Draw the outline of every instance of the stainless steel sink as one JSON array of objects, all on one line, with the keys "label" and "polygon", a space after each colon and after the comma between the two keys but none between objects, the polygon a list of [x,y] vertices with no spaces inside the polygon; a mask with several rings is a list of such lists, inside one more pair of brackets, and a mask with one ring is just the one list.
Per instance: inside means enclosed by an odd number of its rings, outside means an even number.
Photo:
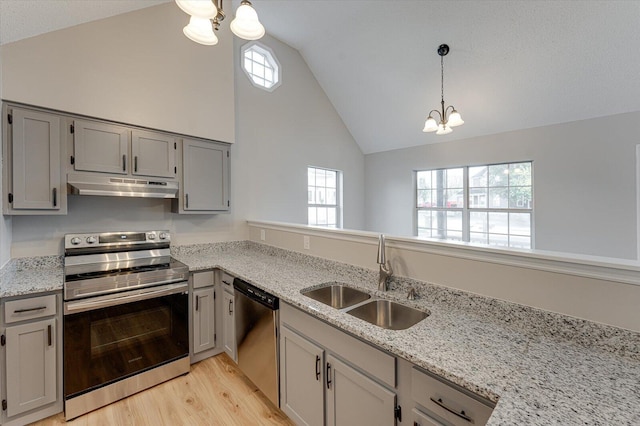
[{"label": "stainless steel sink", "polygon": [[401,330],[406,329],[416,324],[427,317],[428,313],[392,301],[384,300],[374,300],[347,311],[347,313],[377,326],[387,329],[396,330]]},{"label": "stainless steel sink", "polygon": [[343,285],[336,283],[326,286],[302,292],[302,294],[317,301],[325,304],[337,309],[342,309],[364,301],[370,298],[371,296],[365,292]]}]

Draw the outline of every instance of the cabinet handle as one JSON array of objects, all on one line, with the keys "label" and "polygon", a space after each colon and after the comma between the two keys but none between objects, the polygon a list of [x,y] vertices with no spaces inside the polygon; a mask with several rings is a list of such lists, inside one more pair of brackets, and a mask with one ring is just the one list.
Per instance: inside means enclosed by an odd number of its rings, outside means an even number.
[{"label": "cabinet handle", "polygon": [[467,416],[464,410],[458,412],[444,404],[441,398],[438,398],[437,400],[430,396],[430,400],[442,408],[455,415],[470,423],[474,423],[473,419],[471,417]]},{"label": "cabinet handle", "polygon": [[138,156],[134,156],[134,172],[137,172],[138,170]]},{"label": "cabinet handle", "polygon": [[48,346],[52,346],[52,327],[49,323],[48,328],[48,332],[47,330],[48,336]]},{"label": "cabinet handle", "polygon": [[47,308],[46,306],[39,306],[41,307],[30,308],[18,309],[13,312],[15,313],[23,313],[35,311],[43,310]]},{"label": "cabinet handle", "polygon": [[126,172],[126,155],[123,155],[122,158],[122,170]]},{"label": "cabinet handle", "polygon": [[199,307],[199,297],[197,294],[196,297],[195,310],[198,311]]},{"label": "cabinet handle", "polygon": [[320,363],[321,359],[319,355],[316,355],[316,364],[315,368],[316,368],[315,372],[316,376],[316,380],[319,381],[321,372],[320,369]]},{"label": "cabinet handle", "polygon": [[185,208],[189,209],[189,197],[188,193],[186,194],[185,195]]},{"label": "cabinet handle", "polygon": [[231,300],[229,300],[229,314],[233,314],[233,301]]},{"label": "cabinet handle", "polygon": [[330,363],[327,363],[326,366],[326,374],[327,376],[326,381],[327,389],[330,389],[330,386],[332,382],[331,379],[331,367]]},{"label": "cabinet handle", "polygon": [[53,198],[53,207],[57,207],[57,188],[53,188],[52,190]]}]

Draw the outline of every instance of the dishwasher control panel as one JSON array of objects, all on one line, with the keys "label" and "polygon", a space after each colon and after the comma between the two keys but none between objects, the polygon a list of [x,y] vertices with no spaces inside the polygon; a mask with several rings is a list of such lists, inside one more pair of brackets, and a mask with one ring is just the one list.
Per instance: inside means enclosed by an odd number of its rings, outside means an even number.
[{"label": "dishwasher control panel", "polygon": [[257,301],[266,306],[276,311],[279,307],[279,299],[275,296],[244,281],[238,278],[235,278],[233,283],[235,291],[239,291],[244,294],[251,299]]}]

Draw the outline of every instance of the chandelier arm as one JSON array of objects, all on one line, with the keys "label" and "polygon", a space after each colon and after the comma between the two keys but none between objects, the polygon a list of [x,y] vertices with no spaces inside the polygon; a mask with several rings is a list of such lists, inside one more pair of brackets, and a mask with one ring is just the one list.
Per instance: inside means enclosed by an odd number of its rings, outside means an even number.
[{"label": "chandelier arm", "polygon": [[442,117],[443,117],[440,111],[435,109],[429,112],[429,117],[432,117],[432,113],[437,113],[440,119],[440,121],[442,121]]}]

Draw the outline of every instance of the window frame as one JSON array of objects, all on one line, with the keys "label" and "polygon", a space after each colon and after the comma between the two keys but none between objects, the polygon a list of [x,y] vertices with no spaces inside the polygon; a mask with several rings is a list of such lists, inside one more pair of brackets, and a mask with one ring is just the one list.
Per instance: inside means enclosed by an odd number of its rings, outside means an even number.
[{"label": "window frame", "polygon": [[[343,172],[339,170],[316,166],[309,165],[306,169],[307,175],[307,201],[306,205],[307,213],[307,224],[310,226],[314,226],[332,229],[343,229],[343,197],[342,199]],[[309,187],[311,186],[308,179],[310,169],[327,171],[336,173],[336,204],[327,204],[309,203],[308,195]],[[314,223],[315,224],[310,223],[309,212],[310,208],[336,208],[336,222],[335,227],[332,225],[325,225]],[[314,183],[313,187],[318,187]],[[324,188],[327,188],[326,184]]]},{"label": "window frame", "polygon": [[[272,49],[265,45],[256,41],[247,43],[241,47],[240,62],[240,66],[245,75],[253,86],[259,88],[268,92],[272,92],[282,84],[282,69],[281,65]],[[245,53],[250,50],[255,51],[265,57],[265,61],[273,68],[275,81],[273,85],[269,87],[260,84],[255,81],[252,73],[247,70],[245,66]]]},{"label": "window frame", "polygon": [[[461,242],[468,244],[486,247],[510,249],[521,249],[530,250],[535,248],[534,191],[534,160],[521,160],[508,162],[449,167],[443,168],[424,169],[414,170],[413,178],[414,198],[413,231],[415,237],[434,239],[445,242]],[[488,172],[491,166],[507,166],[524,163],[529,163],[530,169],[531,208],[489,207],[489,195],[487,191],[487,207],[470,207],[471,187],[469,169],[477,167],[486,167]],[[456,169],[463,168],[463,188],[464,204],[462,208],[439,207],[418,207],[419,200],[418,195],[419,187],[418,176],[420,172],[429,172]],[[442,211],[446,212],[457,211],[462,211],[462,239],[439,238],[435,236],[420,236],[420,229],[435,229],[433,228],[419,228],[419,216],[421,211],[428,211],[435,212]],[[493,233],[495,235],[504,235],[507,239],[507,246],[487,243],[471,242],[471,216],[473,212],[486,213],[507,213],[507,220],[508,232],[504,234]],[[511,214],[525,213],[530,215],[529,234],[529,248],[513,247],[511,243],[511,237],[527,237],[522,235],[512,234],[510,228]],[[506,187],[507,191],[512,187],[509,182]],[[488,181],[485,189],[491,188]],[[491,234],[487,232],[488,242]],[[520,187],[524,185],[516,185],[513,187]],[[482,188],[475,185],[473,188]]]}]

